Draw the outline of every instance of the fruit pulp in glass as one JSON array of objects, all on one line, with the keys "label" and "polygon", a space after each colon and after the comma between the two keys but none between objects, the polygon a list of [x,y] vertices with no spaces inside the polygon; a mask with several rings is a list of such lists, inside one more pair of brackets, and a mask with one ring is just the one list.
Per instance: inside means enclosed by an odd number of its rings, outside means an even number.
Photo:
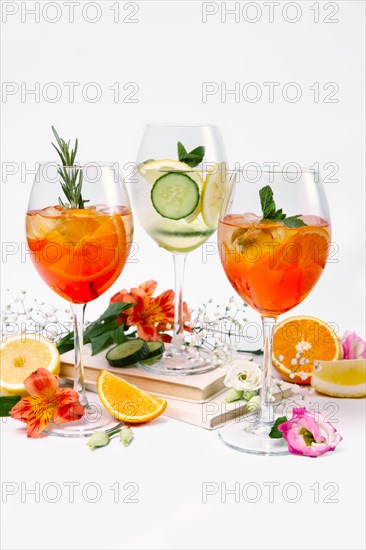
[{"label": "fruit pulp in glass", "polygon": [[218,237],[220,256],[226,274],[233,287],[243,300],[263,316],[275,317],[297,306],[310,292],[319,278],[326,264],[331,237],[331,228],[329,223],[316,216],[302,216],[301,218],[306,225],[294,228],[287,227],[282,222],[262,220],[253,213],[229,214],[219,222]]}]

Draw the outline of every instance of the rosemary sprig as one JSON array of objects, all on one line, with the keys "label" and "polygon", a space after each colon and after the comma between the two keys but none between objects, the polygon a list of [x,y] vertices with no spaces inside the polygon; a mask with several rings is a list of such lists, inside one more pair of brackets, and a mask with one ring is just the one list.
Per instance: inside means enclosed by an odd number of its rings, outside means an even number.
[{"label": "rosemary sprig", "polygon": [[[61,178],[61,185],[63,192],[67,199],[71,208],[84,209],[84,203],[89,201],[83,200],[81,192],[82,191],[83,177],[82,170],[73,166],[78,148],[78,140],[76,137],[74,148],[70,148],[70,140],[67,142],[59,136],[55,128],[51,126],[52,130],[57,142],[58,148],[53,142],[52,144],[61,159],[61,167],[57,170]],[[60,196],[59,198],[59,203],[62,208],[66,206]]]}]

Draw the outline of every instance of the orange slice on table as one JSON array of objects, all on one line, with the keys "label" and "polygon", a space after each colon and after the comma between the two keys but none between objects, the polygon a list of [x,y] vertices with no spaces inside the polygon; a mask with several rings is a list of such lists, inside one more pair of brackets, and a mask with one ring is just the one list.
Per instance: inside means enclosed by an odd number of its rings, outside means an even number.
[{"label": "orange slice on table", "polygon": [[339,359],[341,355],[341,346],[338,338],[333,328],[323,321],[314,317],[306,316],[297,316],[288,318],[277,325],[274,334],[272,361],[274,367],[287,381],[299,384],[310,384],[312,371],[315,363],[322,360],[329,361],[334,361]]},{"label": "orange slice on table", "polygon": [[124,380],[105,370],[101,370],[98,376],[97,383],[97,390],[99,398],[108,412],[118,419],[130,423],[143,423],[154,419],[161,415],[165,410],[167,405],[167,401],[152,395],[128,383]]}]

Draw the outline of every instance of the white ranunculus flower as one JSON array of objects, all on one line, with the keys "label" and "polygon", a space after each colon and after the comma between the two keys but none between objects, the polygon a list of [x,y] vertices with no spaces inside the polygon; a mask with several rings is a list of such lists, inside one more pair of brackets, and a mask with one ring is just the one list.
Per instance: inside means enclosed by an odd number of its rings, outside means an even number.
[{"label": "white ranunculus flower", "polygon": [[235,358],[229,367],[224,381],[224,385],[229,388],[234,388],[243,391],[249,391],[258,390],[261,386],[261,380],[262,374],[259,366],[255,363],[242,358]]}]

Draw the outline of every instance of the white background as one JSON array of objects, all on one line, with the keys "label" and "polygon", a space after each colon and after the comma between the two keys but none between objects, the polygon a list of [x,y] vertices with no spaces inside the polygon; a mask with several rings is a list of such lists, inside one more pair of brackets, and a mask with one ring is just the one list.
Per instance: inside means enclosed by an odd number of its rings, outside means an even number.
[{"label": "white background", "polygon": [[[62,136],[80,138],[80,158],[117,161],[123,167],[135,159],[145,123],[215,123],[221,128],[229,162],[295,162],[304,165],[335,163],[339,168],[334,181],[326,184],[337,250],[318,284],[307,300],[289,314],[310,314],[364,335],[364,6],[362,1],[282,3],[274,8],[274,21],[270,23],[270,7],[262,2],[236,2],[240,9],[237,23],[233,14],[224,19],[225,8],[235,8],[235,2],[212,2],[205,8],[201,2],[119,2],[119,22],[114,22],[117,2],[83,3],[75,4],[75,20],[70,23],[70,10],[64,2],[2,2],[2,81],[20,91],[2,98],[2,243],[2,296],[7,301],[5,289],[27,288],[29,295],[57,304],[63,304],[41,281],[27,257],[8,253],[24,242],[24,216],[33,178],[32,173],[23,178],[24,168],[32,169],[37,161],[55,159],[50,143],[52,123]],[[92,455],[85,452],[84,443],[43,440],[19,444],[19,433],[10,438],[2,477],[7,480],[99,480],[108,492],[109,480],[141,480],[141,504],[126,505],[117,513],[117,505],[86,505],[84,500],[66,507],[47,503],[32,508],[15,500],[9,510],[4,537],[5,548],[335,548],[361,548],[362,494],[350,490],[347,471],[352,472],[354,490],[361,485],[357,475],[358,454],[357,420],[351,415],[362,414],[362,403],[343,403],[343,423],[348,431],[343,450],[316,462],[292,457],[271,461],[237,454],[221,446],[215,435],[165,419],[138,430],[140,442],[126,452],[110,447]],[[314,507],[309,497],[290,509],[279,500],[273,505],[224,505],[218,500],[202,507],[200,494],[202,481],[270,481],[276,479],[286,482],[300,479],[304,486],[332,481],[345,485],[341,503]],[[100,313],[113,293],[151,278],[157,280],[161,291],[173,286],[171,258],[143,233],[136,222],[137,263],[130,262],[111,290],[89,307],[89,319]],[[186,276],[186,299],[193,308],[212,298],[219,303],[226,302],[233,293],[215,254],[203,259],[201,249],[190,254]],[[219,93],[202,100],[203,82],[216,83],[220,90],[255,81],[263,93],[258,102]],[[303,93],[298,102],[283,99],[283,86],[294,81]],[[89,82],[97,82],[103,96],[93,103],[93,89],[85,99],[81,92]],[[137,83],[136,103],[127,103],[124,84]],[[54,81],[63,94],[57,102],[51,102],[55,90],[46,86]],[[70,102],[66,82],[77,82],[74,102]],[[323,88],[333,82],[339,88],[330,104],[324,100],[335,87]],[[121,96],[118,103],[109,87],[119,81]],[[265,82],[278,82],[272,103]],[[40,85],[40,97],[20,93]],[[41,11],[39,23],[27,10],[37,8]],[[313,84],[319,82],[320,99],[315,102]],[[204,9],[218,10],[203,22]],[[352,509],[355,521],[345,519]],[[319,7],[319,23],[314,22]]]}]

